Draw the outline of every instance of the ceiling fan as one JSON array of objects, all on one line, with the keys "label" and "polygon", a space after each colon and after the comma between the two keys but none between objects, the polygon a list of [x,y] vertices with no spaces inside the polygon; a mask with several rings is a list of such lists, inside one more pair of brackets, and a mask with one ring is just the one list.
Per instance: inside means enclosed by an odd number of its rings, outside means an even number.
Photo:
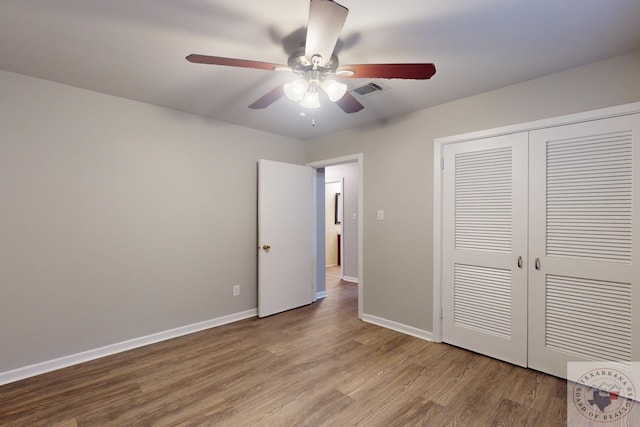
[{"label": "ceiling fan", "polygon": [[193,63],[210,64],[275,71],[288,71],[300,75],[299,79],[278,86],[251,104],[248,108],[257,109],[266,108],[283,96],[300,103],[301,107],[312,109],[320,107],[319,97],[321,90],[346,113],[353,113],[361,110],[365,107],[347,91],[347,85],[332,78],[372,78],[395,79],[429,79],[436,73],[435,66],[431,63],[339,65],[338,58],[333,53],[348,13],[347,8],[331,0],[310,0],[310,6],[305,45],[289,57],[287,65],[240,59],[194,54],[187,55],[186,59]]}]

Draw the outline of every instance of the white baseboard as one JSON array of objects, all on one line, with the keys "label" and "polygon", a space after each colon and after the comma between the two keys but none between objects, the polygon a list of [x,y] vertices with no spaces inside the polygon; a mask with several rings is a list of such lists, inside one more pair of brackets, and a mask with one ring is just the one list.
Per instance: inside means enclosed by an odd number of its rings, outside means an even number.
[{"label": "white baseboard", "polygon": [[325,291],[320,291],[322,292],[317,292],[317,299],[322,299],[327,297],[327,292]]},{"label": "white baseboard", "polygon": [[6,384],[52,371],[129,350],[197,332],[241,320],[257,316],[257,309],[252,309],[247,311],[236,313],[230,315],[164,331],[141,337],[70,355],[20,368],[5,372],[0,373],[0,385]]},{"label": "white baseboard", "polygon": [[355,283],[359,283],[359,279],[356,277],[344,276],[343,275],[342,280]]},{"label": "white baseboard", "polygon": [[369,323],[409,335],[425,340],[429,341],[433,341],[433,336],[432,332],[427,331],[392,321],[382,318],[370,315],[364,314],[363,313],[362,320]]}]

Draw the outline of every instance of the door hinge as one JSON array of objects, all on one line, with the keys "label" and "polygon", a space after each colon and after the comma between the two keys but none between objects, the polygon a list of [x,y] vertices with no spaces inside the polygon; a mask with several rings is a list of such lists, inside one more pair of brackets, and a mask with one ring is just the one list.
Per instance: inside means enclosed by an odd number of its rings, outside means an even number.
[{"label": "door hinge", "polygon": [[441,158],[441,163],[440,161],[441,165],[441,169],[444,170],[444,158]]},{"label": "door hinge", "polygon": [[443,310],[444,309],[440,308],[440,314],[439,314],[441,322],[443,319]]}]

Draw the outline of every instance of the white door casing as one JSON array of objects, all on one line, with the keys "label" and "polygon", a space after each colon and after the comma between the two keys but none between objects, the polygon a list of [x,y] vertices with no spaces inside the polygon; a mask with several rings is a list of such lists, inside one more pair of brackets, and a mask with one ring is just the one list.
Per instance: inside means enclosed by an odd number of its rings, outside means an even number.
[{"label": "white door casing", "polygon": [[442,334],[443,341],[522,366],[527,365],[527,294],[526,283],[527,267],[527,132],[480,140],[444,146],[443,205],[443,307]]},{"label": "white door casing", "polygon": [[258,166],[258,316],[263,317],[309,304],[313,301],[314,225],[314,188],[315,170],[311,167],[260,159]]}]

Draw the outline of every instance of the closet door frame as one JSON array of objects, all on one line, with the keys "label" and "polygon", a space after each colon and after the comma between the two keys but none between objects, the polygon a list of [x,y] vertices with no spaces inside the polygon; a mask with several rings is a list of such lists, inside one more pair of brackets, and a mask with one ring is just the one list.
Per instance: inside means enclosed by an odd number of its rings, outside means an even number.
[{"label": "closet door frame", "polygon": [[433,325],[431,337],[434,342],[442,342],[442,279],[443,275],[442,264],[443,249],[442,238],[443,213],[442,211],[444,154],[444,145],[477,140],[520,132],[544,129],[551,127],[570,124],[586,122],[594,120],[640,113],[640,102],[594,110],[508,126],[435,139],[434,144],[434,183],[433,218],[433,315],[432,319]]}]

